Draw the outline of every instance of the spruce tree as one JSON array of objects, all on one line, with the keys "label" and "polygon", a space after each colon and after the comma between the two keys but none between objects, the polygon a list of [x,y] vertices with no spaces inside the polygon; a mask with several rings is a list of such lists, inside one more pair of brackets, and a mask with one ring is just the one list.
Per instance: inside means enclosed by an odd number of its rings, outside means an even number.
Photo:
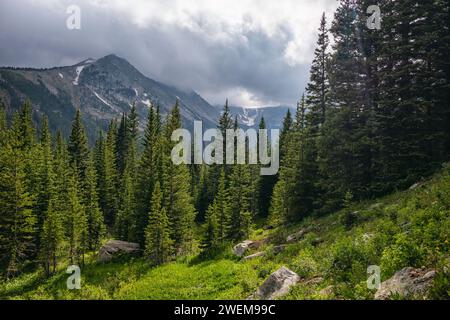
[{"label": "spruce tree", "polygon": [[77,169],[73,165],[69,172],[67,183],[68,201],[64,219],[65,233],[68,243],[68,256],[71,264],[78,263],[84,263],[84,255],[88,246],[88,232],[86,215],[85,210],[80,200],[79,184],[77,180]]},{"label": "spruce tree", "polygon": [[191,178],[188,167],[184,164],[174,165],[171,159],[171,151],[174,144],[170,139],[173,130],[181,128],[181,119],[178,100],[174,107],[168,116],[164,129],[164,140],[161,145],[163,157],[163,165],[162,186],[164,202],[164,207],[170,220],[171,226],[171,237],[174,242],[174,247],[177,254],[182,254],[191,250],[193,237],[193,226],[196,214],[190,189]]},{"label": "spruce tree", "polygon": [[228,229],[229,239],[238,240],[247,237],[251,229],[252,219],[252,214],[250,211],[251,185],[250,176],[248,168],[248,165],[235,165],[233,168],[233,172],[230,178],[229,195],[231,210],[231,221],[229,231]]},{"label": "spruce tree", "polygon": [[61,258],[61,252],[63,247],[64,235],[64,231],[61,213],[56,210],[58,205],[53,197],[49,203],[48,210],[47,210],[40,235],[41,246],[40,247],[40,259],[47,277],[56,272],[59,258]]},{"label": "spruce tree", "polygon": [[137,178],[137,198],[134,236],[134,240],[144,245],[145,237],[145,229],[148,223],[148,211],[150,213],[151,199],[156,181],[161,180],[162,179],[158,164],[161,157],[160,151],[161,133],[161,122],[159,114],[159,109],[156,111],[152,104],[149,109],[146,126],[143,139],[143,152],[139,164],[139,168]]},{"label": "spruce tree", "polygon": [[148,224],[145,233],[145,254],[157,265],[167,262],[170,258],[172,253],[172,240],[170,239],[169,220],[166,210],[162,205],[162,194],[159,182],[156,182],[153,193],[151,203],[151,209],[149,213]]},{"label": "spruce tree", "polygon": [[9,278],[18,274],[29,261],[30,257],[34,256],[35,244],[35,231],[36,218],[32,210],[34,204],[34,200],[31,194],[26,191],[25,163],[23,147],[24,140],[18,138],[23,129],[23,124],[18,122],[19,117],[16,117],[16,124],[5,136],[8,138],[0,144],[0,251],[0,264],[5,272],[5,276]]},{"label": "spruce tree", "polygon": [[104,218],[100,210],[99,205],[96,183],[97,179],[93,161],[93,156],[91,153],[88,160],[87,165],[85,188],[86,188],[85,195],[84,203],[87,227],[88,241],[87,246],[89,250],[93,250],[98,248],[100,244],[101,240],[104,235],[106,230],[104,222]]},{"label": "spruce tree", "polygon": [[75,118],[73,122],[72,127],[71,134],[69,138],[68,149],[70,164],[76,168],[76,172],[79,180],[83,183],[86,181],[87,171],[87,164],[89,157],[89,151],[87,139],[84,127],[82,122],[80,110],[77,110]]},{"label": "spruce tree", "polygon": [[307,96],[307,103],[309,107],[309,111],[308,115],[310,128],[315,131],[324,123],[329,102],[329,82],[328,69],[329,55],[327,51],[329,43],[328,31],[326,23],[326,18],[325,13],[323,13],[319,29],[319,33],[316,47],[310,71],[310,80],[306,88]]},{"label": "spruce tree", "polygon": [[[48,120],[45,116],[42,121],[40,144],[38,148],[39,152],[39,156],[36,191],[36,202],[35,213],[37,217],[37,224],[36,226],[37,230],[36,234],[39,238],[42,230],[42,227],[52,194],[54,191],[54,181],[53,162],[52,143],[48,125]],[[40,242],[38,238],[37,244],[39,249]]]}]

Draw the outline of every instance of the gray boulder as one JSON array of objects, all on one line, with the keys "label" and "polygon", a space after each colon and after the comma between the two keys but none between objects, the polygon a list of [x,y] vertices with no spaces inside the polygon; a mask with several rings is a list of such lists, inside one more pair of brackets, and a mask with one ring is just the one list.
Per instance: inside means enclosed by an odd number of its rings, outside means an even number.
[{"label": "gray boulder", "polygon": [[392,294],[397,294],[403,297],[408,298],[425,299],[432,284],[436,273],[435,269],[425,270],[424,268],[420,269],[416,269],[411,267],[407,267],[402,269],[394,274],[394,276],[387,280],[381,283],[380,287],[375,294],[375,299],[380,300],[384,300],[389,299]]},{"label": "gray boulder", "polygon": [[257,249],[262,245],[262,241],[258,241],[246,240],[238,244],[233,247],[233,252],[236,256],[241,257],[243,256],[245,252],[249,249]]},{"label": "gray boulder", "polygon": [[124,241],[116,240],[109,240],[100,248],[98,256],[98,261],[105,262],[109,261],[120,256],[127,255],[131,255],[136,254],[140,252],[140,247],[138,243],[133,243]]},{"label": "gray boulder", "polygon": [[283,266],[279,269],[270,275],[261,285],[254,294],[252,298],[256,299],[265,300],[273,300],[282,296],[288,293],[291,287],[297,283],[301,278],[294,272],[290,270]]}]

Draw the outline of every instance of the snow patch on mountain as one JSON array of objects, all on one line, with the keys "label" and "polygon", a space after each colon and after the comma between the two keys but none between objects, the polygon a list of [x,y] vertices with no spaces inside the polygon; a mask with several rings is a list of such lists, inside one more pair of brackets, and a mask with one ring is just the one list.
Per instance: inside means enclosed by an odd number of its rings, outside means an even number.
[{"label": "snow patch on mountain", "polygon": [[241,115],[241,119],[240,119],[243,124],[249,127],[251,127],[255,125],[257,116],[257,114],[256,112],[254,116],[250,116],[247,108],[243,108],[243,114]]},{"label": "snow patch on mountain", "polygon": [[113,109],[115,109],[110,103],[100,96],[97,92],[93,91],[94,95],[103,103]]},{"label": "snow patch on mountain", "polygon": [[73,85],[78,85],[79,83],[79,78],[82,71],[85,67],[85,65],[80,66],[76,67],[76,76],[73,82]]}]

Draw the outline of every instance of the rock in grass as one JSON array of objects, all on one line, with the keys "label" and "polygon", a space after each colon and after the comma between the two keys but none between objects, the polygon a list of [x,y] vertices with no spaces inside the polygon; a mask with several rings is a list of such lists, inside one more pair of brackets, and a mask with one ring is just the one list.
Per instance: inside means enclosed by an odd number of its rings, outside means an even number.
[{"label": "rock in grass", "polygon": [[137,254],[140,251],[140,247],[138,243],[135,243],[117,240],[109,240],[100,248],[98,256],[98,260],[102,262],[107,262],[112,260],[120,256]]},{"label": "rock in grass", "polygon": [[243,258],[245,260],[250,260],[255,258],[260,257],[265,255],[265,252],[258,252],[253,254],[252,254]]},{"label": "rock in grass", "polygon": [[302,229],[293,234],[289,235],[286,239],[287,244],[288,243],[292,243],[298,241],[303,238],[304,235],[310,231],[311,231],[311,228],[306,228]]},{"label": "rock in grass", "polygon": [[409,190],[414,190],[418,188],[418,187],[422,184],[418,182],[416,183],[415,183],[409,187]]},{"label": "rock in grass", "polygon": [[288,293],[291,287],[297,283],[301,278],[294,272],[290,270],[283,266],[268,277],[256,291],[252,298],[256,299],[265,300],[272,300],[280,297]]},{"label": "rock in grass", "polygon": [[261,243],[263,242],[259,241],[246,240],[238,244],[233,247],[233,252],[236,256],[241,257],[243,256],[245,252],[249,249],[257,249],[263,244]]},{"label": "rock in grass", "polygon": [[394,274],[394,276],[387,280],[381,283],[380,287],[375,294],[375,299],[380,300],[384,300],[389,299],[392,294],[407,298],[414,298],[425,299],[432,284],[436,273],[434,269],[429,270],[412,268],[413,267],[408,267],[402,269]]}]

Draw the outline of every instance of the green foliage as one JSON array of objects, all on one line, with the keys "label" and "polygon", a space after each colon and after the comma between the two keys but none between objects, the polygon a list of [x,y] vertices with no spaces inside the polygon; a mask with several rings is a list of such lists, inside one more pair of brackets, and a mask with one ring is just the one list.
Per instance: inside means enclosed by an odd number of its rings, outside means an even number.
[{"label": "green foliage", "polygon": [[146,241],[145,254],[156,264],[161,264],[167,262],[171,255],[173,242],[170,237],[169,219],[166,210],[162,205],[162,194],[159,183],[157,182],[153,193],[152,200],[151,210],[149,214],[148,225],[146,231]]}]

